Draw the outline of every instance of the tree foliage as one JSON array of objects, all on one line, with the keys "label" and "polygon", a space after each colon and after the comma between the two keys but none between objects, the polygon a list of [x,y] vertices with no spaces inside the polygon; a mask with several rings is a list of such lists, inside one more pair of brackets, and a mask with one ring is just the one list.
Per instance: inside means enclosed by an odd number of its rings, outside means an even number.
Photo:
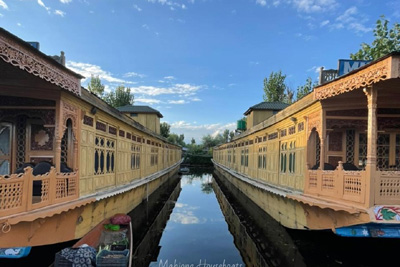
[{"label": "tree foliage", "polygon": [[304,85],[300,86],[298,86],[297,91],[296,99],[298,100],[302,98],[308,94],[313,91],[313,89],[317,84],[317,82],[313,82],[311,77],[308,77]]},{"label": "tree foliage", "polygon": [[103,99],[106,102],[110,105],[114,107],[119,107],[127,105],[133,105],[134,101],[134,96],[135,95],[131,94],[131,89],[121,85],[116,88],[114,92],[111,92],[105,95]]},{"label": "tree foliage", "polygon": [[91,79],[88,86],[88,90],[93,93],[99,96],[100,97],[102,97],[104,93],[104,88],[106,87],[102,84],[100,79],[99,76],[95,76],[91,75]]},{"label": "tree foliage", "polygon": [[389,21],[382,16],[376,23],[376,28],[373,30],[375,38],[371,44],[371,45],[364,43],[361,44],[361,49],[354,54],[350,54],[350,58],[354,60],[375,60],[391,52],[400,50],[400,23],[394,23],[392,28],[388,28]]},{"label": "tree foliage", "polygon": [[165,139],[166,137],[167,139],[170,134],[170,125],[168,123],[164,122],[163,121],[160,125],[160,132],[161,136],[165,137]]},{"label": "tree foliage", "polygon": [[186,145],[184,141],[184,134],[176,135],[178,134],[172,133],[168,136],[167,140],[172,143],[178,145],[182,146],[182,147],[186,146]]},{"label": "tree foliage", "polygon": [[287,75],[283,75],[281,71],[277,72],[271,72],[269,78],[264,78],[264,89],[263,87],[264,92],[263,99],[268,102],[282,102],[291,103],[291,102],[293,98],[293,93],[288,87],[285,82],[286,76]]}]

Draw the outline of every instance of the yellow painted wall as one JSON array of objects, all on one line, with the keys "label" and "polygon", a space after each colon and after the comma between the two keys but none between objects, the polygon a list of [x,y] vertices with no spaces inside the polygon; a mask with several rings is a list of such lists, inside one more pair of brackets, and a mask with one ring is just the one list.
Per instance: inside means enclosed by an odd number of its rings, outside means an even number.
[{"label": "yellow painted wall", "polygon": [[[280,121],[241,138],[236,139],[229,143],[219,146],[214,152],[214,160],[223,165],[249,176],[254,179],[300,191],[304,191],[305,175],[306,165],[307,125],[306,116],[322,109],[319,101],[315,103],[303,109],[296,112]],[[266,152],[267,164],[266,169],[258,168],[258,162],[259,148],[266,147]],[[278,138],[261,142],[256,142],[260,137],[262,138],[274,133],[278,133]],[[282,153],[287,155],[286,164],[286,171],[281,171],[280,157]],[[294,171],[289,172],[288,168],[289,162],[289,154],[295,155]],[[243,166],[241,163],[242,152],[247,152],[248,160],[248,166]],[[295,133],[289,135],[289,128],[295,126]],[[303,130],[298,131],[298,126],[302,122],[304,126]],[[282,151],[282,145],[286,144],[287,148],[286,152]],[[282,130],[286,130],[286,136],[281,136]],[[298,120],[295,123],[290,117],[294,117]],[[228,161],[228,152],[231,156],[231,162]],[[293,149],[288,149],[292,143]],[[255,118],[253,114],[250,120]],[[235,156],[235,162],[232,161]],[[244,146],[240,146],[243,142]]]},{"label": "yellow painted wall", "polygon": [[[60,99],[80,108],[81,118],[79,126],[80,131],[79,154],[79,183],[80,197],[100,191],[112,187],[129,183],[134,180],[143,178],[156,172],[166,168],[178,162],[181,158],[181,147],[166,143],[164,141],[139,130],[101,110],[97,110],[96,115],[90,114],[91,105],[67,93],[63,93]],[[96,144],[96,137],[104,139],[106,141],[114,142],[114,147],[106,150],[114,153],[114,170],[103,173],[95,173],[95,150],[99,148]],[[96,123],[98,121],[107,124],[107,130],[110,126],[117,129],[117,133],[113,134],[96,129]],[[132,168],[132,154],[137,154],[140,159],[140,164],[139,168]],[[151,149],[157,148],[158,163],[151,165]],[[94,121],[92,127],[83,123],[84,115],[91,117]],[[135,136],[141,138],[141,142],[135,141],[127,138],[127,132]],[[159,160],[168,152],[169,157],[164,160]],[[132,151],[133,147],[139,148],[139,151]],[[124,136],[120,136],[120,131],[124,131]]]}]

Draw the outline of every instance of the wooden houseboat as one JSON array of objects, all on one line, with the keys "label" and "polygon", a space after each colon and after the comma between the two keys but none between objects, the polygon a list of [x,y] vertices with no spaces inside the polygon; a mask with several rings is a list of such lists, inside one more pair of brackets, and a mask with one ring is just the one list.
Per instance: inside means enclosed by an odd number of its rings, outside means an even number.
[{"label": "wooden houseboat", "polygon": [[146,128],[108,105],[96,96],[81,87],[80,80],[84,77],[73,72],[19,38],[0,28],[0,247],[35,246],[56,243],[80,238],[105,218],[117,213],[127,213],[138,205],[163,183],[178,171],[181,158],[181,147],[169,143],[157,133]]},{"label": "wooden houseboat", "polygon": [[297,229],[332,229],[335,233],[346,236],[389,237],[400,237],[400,76],[400,53],[395,52],[314,88],[313,92],[289,106],[246,130],[231,141],[214,148],[214,164],[217,172],[243,192],[265,211],[286,227]]}]

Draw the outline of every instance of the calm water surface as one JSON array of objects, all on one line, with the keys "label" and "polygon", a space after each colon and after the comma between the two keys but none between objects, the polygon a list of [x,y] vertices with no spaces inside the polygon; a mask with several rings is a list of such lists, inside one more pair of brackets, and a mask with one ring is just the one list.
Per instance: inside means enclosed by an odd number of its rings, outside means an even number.
[{"label": "calm water surface", "polygon": [[159,244],[160,250],[156,260],[151,262],[149,266],[170,266],[170,264],[176,265],[192,265],[202,267],[206,267],[213,264],[228,264],[236,266],[244,266],[240,253],[235,246],[233,237],[229,231],[228,226],[220,207],[212,186],[212,174],[205,173],[197,175],[183,175],[181,181],[181,192],[164,230]]}]

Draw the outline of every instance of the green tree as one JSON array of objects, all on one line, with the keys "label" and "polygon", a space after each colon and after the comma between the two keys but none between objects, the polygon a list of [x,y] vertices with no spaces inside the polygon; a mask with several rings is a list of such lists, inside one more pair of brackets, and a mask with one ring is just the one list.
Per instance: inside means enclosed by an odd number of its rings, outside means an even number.
[{"label": "green tree", "polygon": [[271,72],[269,78],[265,78],[264,81],[264,89],[263,87],[264,92],[263,99],[268,102],[282,102],[286,101],[285,91],[287,88],[287,84],[286,86],[285,81],[286,75],[283,75],[281,71],[277,72]]},{"label": "green tree", "polygon": [[182,134],[178,136],[177,134],[173,133],[172,133],[168,136],[167,140],[172,143],[178,145],[182,146],[182,147],[186,146],[185,142],[184,141],[184,135]]},{"label": "green tree", "polygon": [[88,90],[93,93],[99,96],[100,97],[102,97],[104,93],[104,88],[106,87],[102,84],[100,79],[99,76],[95,76],[91,75],[91,78],[88,86]]},{"label": "green tree", "polygon": [[233,137],[234,139],[235,133],[234,131],[230,131],[229,136],[229,140],[232,141]]},{"label": "green tree", "polygon": [[222,134],[224,141],[224,142],[228,142],[229,140],[229,130],[227,129],[223,132],[223,136]]},{"label": "green tree", "polygon": [[308,94],[313,91],[313,89],[317,84],[317,82],[312,83],[312,78],[310,77],[308,77],[304,85],[302,86],[298,86],[297,91],[296,99],[298,100],[302,98]]},{"label": "green tree", "polygon": [[168,138],[168,137],[170,133],[170,125],[168,123],[164,122],[163,121],[160,125],[160,132],[161,136],[166,137],[164,138]]},{"label": "green tree", "polygon": [[191,142],[192,145],[195,145],[196,143],[195,139],[192,137]]},{"label": "green tree", "polygon": [[391,52],[400,50],[400,23],[393,23],[393,28],[389,29],[388,26],[389,22],[383,15],[376,21],[376,28],[373,30],[375,38],[371,44],[371,45],[364,43],[361,44],[361,49],[354,54],[350,54],[350,58],[354,60],[375,60]]},{"label": "green tree", "polygon": [[115,92],[111,92],[105,95],[103,99],[106,102],[110,105],[114,107],[119,107],[127,105],[133,105],[134,101],[134,96],[135,95],[131,94],[131,89],[121,85],[122,86],[118,86],[115,90]]}]

